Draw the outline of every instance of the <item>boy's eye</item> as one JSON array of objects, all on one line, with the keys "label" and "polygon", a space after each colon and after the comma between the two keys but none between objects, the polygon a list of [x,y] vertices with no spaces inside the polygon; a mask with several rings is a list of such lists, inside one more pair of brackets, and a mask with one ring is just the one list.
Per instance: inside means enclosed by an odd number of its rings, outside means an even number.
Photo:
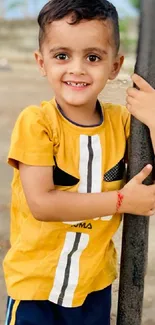
[{"label": "boy's eye", "polygon": [[59,60],[68,60],[68,58],[69,58],[67,54],[63,53],[59,54],[54,57]]},{"label": "boy's eye", "polygon": [[96,62],[100,60],[100,58],[96,55],[89,55],[87,58],[88,61],[92,62]]}]

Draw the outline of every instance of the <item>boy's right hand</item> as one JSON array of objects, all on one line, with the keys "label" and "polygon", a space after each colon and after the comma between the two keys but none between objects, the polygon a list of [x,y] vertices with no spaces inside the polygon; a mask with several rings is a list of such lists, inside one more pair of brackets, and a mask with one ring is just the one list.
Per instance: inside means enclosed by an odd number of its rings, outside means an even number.
[{"label": "boy's right hand", "polygon": [[155,214],[155,185],[149,185],[149,186],[142,184],[144,180],[148,177],[152,170],[152,166],[150,165],[146,165],[141,171],[140,173],[139,173],[128,182],[121,191],[121,192],[124,196],[124,201],[123,199],[122,205],[120,209],[120,213],[130,213],[136,215],[147,216],[151,216]]}]

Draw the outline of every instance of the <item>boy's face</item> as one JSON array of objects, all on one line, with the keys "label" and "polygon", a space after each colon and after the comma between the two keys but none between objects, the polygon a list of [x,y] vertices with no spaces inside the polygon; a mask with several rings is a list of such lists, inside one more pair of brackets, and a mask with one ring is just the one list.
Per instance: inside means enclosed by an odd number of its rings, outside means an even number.
[{"label": "boy's face", "polygon": [[84,20],[77,24],[73,25],[67,24],[71,21],[71,17],[65,17],[64,19],[54,22],[48,26],[47,26],[45,39],[42,45],[41,53],[39,52],[35,52],[36,59],[41,69],[43,75],[46,75],[53,90],[56,98],[60,105],[64,105],[77,106],[86,105],[90,103],[95,103],[98,95],[106,85],[108,79],[114,79],[118,73],[123,62],[123,57],[115,54],[115,48],[111,22],[107,21],[92,20],[90,21]]}]

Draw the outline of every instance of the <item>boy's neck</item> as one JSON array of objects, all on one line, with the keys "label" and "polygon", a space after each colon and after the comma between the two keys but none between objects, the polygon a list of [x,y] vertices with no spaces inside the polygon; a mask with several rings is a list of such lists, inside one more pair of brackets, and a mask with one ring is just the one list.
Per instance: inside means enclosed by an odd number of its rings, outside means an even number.
[{"label": "boy's neck", "polygon": [[59,107],[63,113],[63,115],[74,123],[82,126],[88,126],[99,125],[101,122],[102,118],[101,113],[99,109],[97,109],[97,98],[95,102],[93,103],[89,103],[85,105],[78,106],[64,105],[64,103],[61,103],[61,100],[56,98],[56,102],[58,103]]}]

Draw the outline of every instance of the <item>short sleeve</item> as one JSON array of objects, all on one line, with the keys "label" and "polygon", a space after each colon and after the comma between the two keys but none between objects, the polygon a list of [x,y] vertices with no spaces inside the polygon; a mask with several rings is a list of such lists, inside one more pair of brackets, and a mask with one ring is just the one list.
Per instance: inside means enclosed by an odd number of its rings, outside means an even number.
[{"label": "short sleeve", "polygon": [[126,107],[123,106],[122,108],[123,120],[124,127],[126,138],[127,139],[129,138],[130,134],[130,130],[131,116]]},{"label": "short sleeve", "polygon": [[124,130],[126,138],[126,149],[124,159],[125,157],[125,162],[128,163],[128,141],[130,134],[131,117],[131,116],[126,107],[123,106],[122,109],[123,111],[122,112],[123,120]]},{"label": "short sleeve", "polygon": [[16,123],[12,133],[10,150],[8,156],[8,163],[15,168],[18,168],[18,161],[28,165],[37,166],[50,166],[54,165],[53,150],[53,139],[52,128],[50,124],[39,107],[31,106],[23,111],[19,116]]}]

